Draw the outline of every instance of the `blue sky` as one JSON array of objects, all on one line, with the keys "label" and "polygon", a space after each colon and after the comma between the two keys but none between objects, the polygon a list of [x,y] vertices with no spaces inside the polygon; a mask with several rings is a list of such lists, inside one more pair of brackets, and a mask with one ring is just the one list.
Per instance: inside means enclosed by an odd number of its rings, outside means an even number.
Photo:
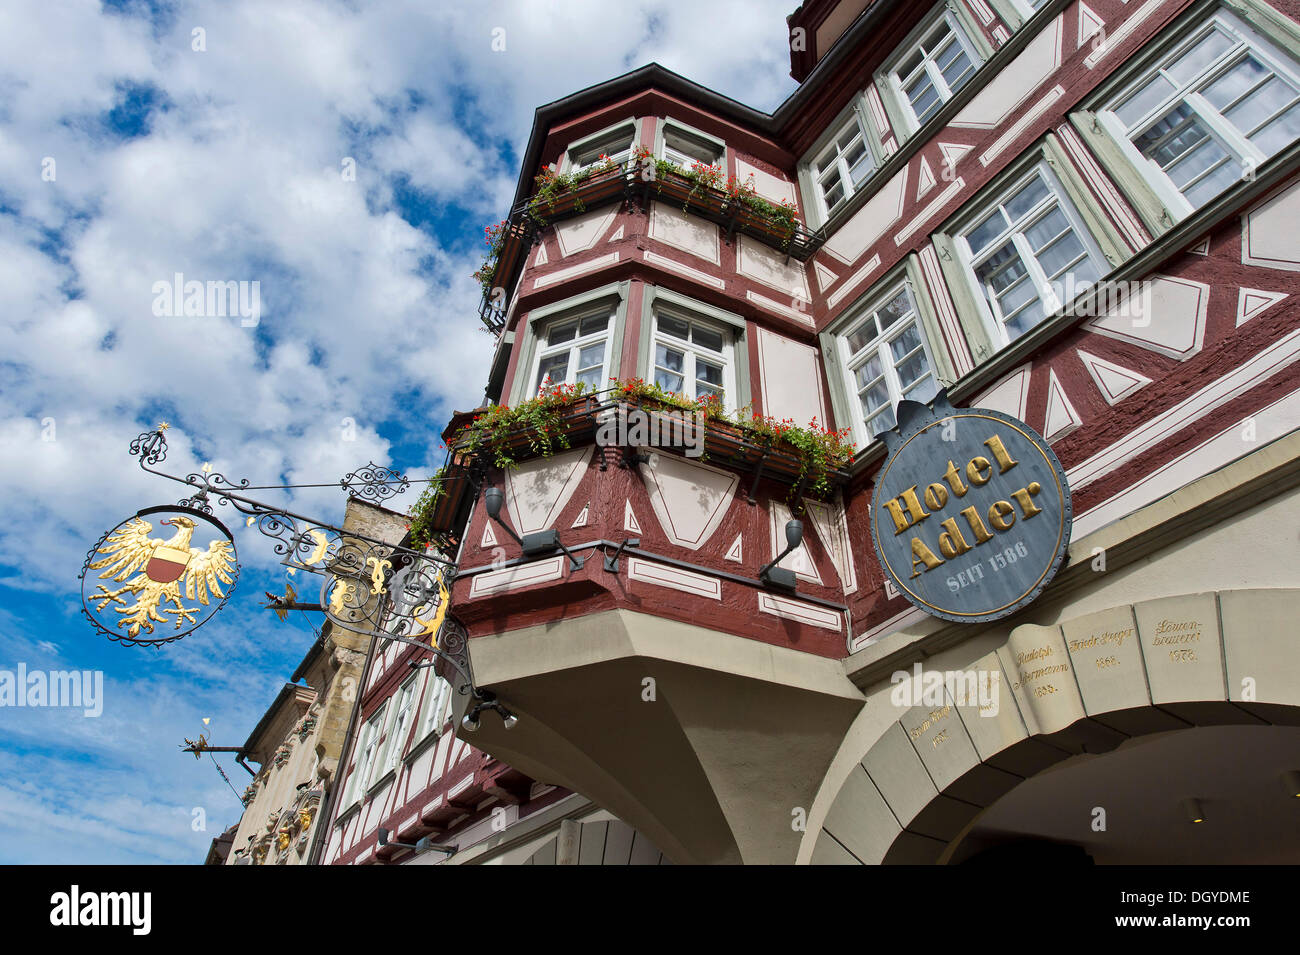
[{"label": "blue sky", "polygon": [[[178,752],[204,725],[216,745],[240,745],[315,638],[302,614],[283,625],[257,606],[262,590],[279,590],[285,578],[266,541],[231,515],[244,571],[232,602],[195,634],[162,649],[123,648],[97,635],[81,620],[77,575],[86,551],[103,532],[144,506],[175,502],[178,486],[139,471],[126,451],[132,438],[166,418],[171,424],[168,469],[183,474],[210,460],[216,471],[257,484],[331,482],[370,460],[426,476],[441,462],[438,436],[452,409],[473,407],[481,397],[492,341],[478,326],[476,282],[483,226],[505,215],[535,106],[654,60],[756,107],[771,109],[791,91],[783,23],[794,2],[431,3],[223,2],[12,0],[0,7],[0,498],[0,670],[99,670],[105,675],[103,715],[58,708],[0,708],[0,863],[200,863],[211,838],[237,819],[241,807],[212,764]],[[152,286],[179,272],[188,279],[260,282],[261,320],[156,316]],[[282,493],[293,509],[338,521],[345,501],[337,489]],[[220,763],[240,792],[249,777],[227,756]],[[413,504],[418,485],[395,505]]]}]

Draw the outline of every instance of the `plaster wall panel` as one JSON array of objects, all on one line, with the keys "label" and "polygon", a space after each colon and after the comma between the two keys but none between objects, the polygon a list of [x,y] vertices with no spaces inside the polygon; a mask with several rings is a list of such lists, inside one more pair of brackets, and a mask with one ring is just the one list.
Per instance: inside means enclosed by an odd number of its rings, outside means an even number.
[{"label": "plaster wall panel", "polygon": [[951,126],[980,129],[994,129],[1015,112],[1028,98],[1061,64],[1064,17],[1063,13],[1031,41],[1020,54],[982,89],[952,120]]},{"label": "plaster wall panel", "polygon": [[798,425],[805,426],[815,417],[822,422],[825,418],[818,350],[760,327],[755,337],[758,352],[762,406],[765,413],[779,419],[790,418]]},{"label": "plaster wall panel", "polygon": [[648,233],[650,237],[717,265],[720,264],[718,225],[685,212],[678,207],[660,202],[652,203]]}]

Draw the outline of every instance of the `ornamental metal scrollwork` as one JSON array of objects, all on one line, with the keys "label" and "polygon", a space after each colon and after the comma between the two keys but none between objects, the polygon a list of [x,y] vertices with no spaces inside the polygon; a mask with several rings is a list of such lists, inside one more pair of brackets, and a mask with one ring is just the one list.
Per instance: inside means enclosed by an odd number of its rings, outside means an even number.
[{"label": "ornamental metal scrollwork", "polygon": [[[153,468],[167,458],[166,422],[137,437],[129,448],[142,470],[187,486],[192,493],[175,505],[147,508],[103,535],[88,554],[82,569],[83,612],[100,632],[125,645],[159,645],[186,636],[223,607],[232,593],[239,570],[232,535],[213,514],[213,505],[235,509],[268,540],[284,566],[322,577],[319,607],[333,623],[364,635],[412,644],[431,653],[459,675],[454,682],[460,694],[475,694],[464,626],[449,615],[455,562],[437,553],[407,547],[334,526],[249,497],[246,492],[267,488],[253,487],[247,479],[232,481],[209,465],[180,477]],[[373,503],[406,491],[411,482],[404,474],[372,462],[348,475],[338,483],[354,497]],[[162,522],[178,529],[171,539],[153,538],[146,516],[166,511],[172,516]],[[207,550],[190,545],[201,526],[208,545]],[[172,631],[155,633],[167,624]]]},{"label": "ornamental metal scrollwork", "polygon": [[409,478],[395,470],[371,462],[347,475],[339,482],[340,486],[356,497],[376,503],[406,491],[410,485]]}]

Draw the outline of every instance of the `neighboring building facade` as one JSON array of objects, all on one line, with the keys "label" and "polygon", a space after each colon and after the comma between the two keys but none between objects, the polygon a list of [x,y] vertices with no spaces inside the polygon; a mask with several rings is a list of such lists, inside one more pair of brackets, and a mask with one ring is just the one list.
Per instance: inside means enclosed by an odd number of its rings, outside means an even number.
[{"label": "neighboring building facade", "polygon": [[[217,839],[208,860],[217,864],[307,864],[322,803],[333,790],[338,767],[371,639],[326,620],[319,636],[252,732],[236,757],[238,761],[253,760],[260,768],[244,794],[245,810],[236,828],[220,837],[227,843],[224,853],[218,854]],[[405,534],[405,516],[354,498],[348,501],[343,530],[396,542]]]},{"label": "neighboring building facade", "polygon": [[[474,413],[457,417],[445,433],[454,449],[439,527],[459,544],[451,613],[466,627],[474,679],[520,717],[513,729],[489,711],[474,735],[452,733],[468,703],[396,645],[372,651],[345,783],[321,861],[442,860],[376,844],[380,825],[408,844],[427,834],[502,861],[569,859],[593,822],[621,848],[629,832],[676,863],[962,861],[1011,847],[1105,862],[1277,861],[1300,852],[1288,774],[1300,768],[1300,656],[1293,651],[1300,606],[1300,296],[1300,3],[1289,0],[964,0],[921,3],[810,0],[789,18],[796,92],[771,115],[748,108],[653,65],[539,108],[483,314],[500,336],[487,401],[515,407],[546,386],[644,379],[691,399],[851,431],[860,450],[818,495],[799,466],[722,424],[709,425],[707,458],[597,440],[617,395],[573,405],[568,446],[502,471],[457,438]],[[954,406],[994,409],[1026,423],[1050,444],[1073,490],[1073,539],[1059,573],[1032,604],[995,623],[952,623],[916,609],[882,570],[870,532],[874,492],[900,399],[930,402],[942,387]],[[996,674],[1004,691],[993,708],[908,695],[922,671]],[[770,228],[726,197],[731,177],[797,212],[797,229]],[[583,565],[555,551],[525,556],[485,508],[488,486],[505,492],[500,518],[521,536],[554,530]],[[783,564],[797,575],[794,593],[759,579],[801,513],[804,539]],[[1139,290],[1083,313],[1067,308],[1099,280]],[[668,173],[655,161],[718,168],[717,189]],[[1216,808],[1191,824],[1180,805]]]}]

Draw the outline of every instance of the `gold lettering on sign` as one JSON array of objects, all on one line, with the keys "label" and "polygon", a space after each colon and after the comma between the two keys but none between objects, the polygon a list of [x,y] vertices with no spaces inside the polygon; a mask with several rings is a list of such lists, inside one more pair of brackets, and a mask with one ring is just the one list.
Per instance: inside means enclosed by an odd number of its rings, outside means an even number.
[{"label": "gold lettering on sign", "polygon": [[[1044,511],[1033,499],[1043,491],[1042,485],[1036,480],[1010,493],[1007,499],[995,501],[984,513],[972,505],[961,509],[957,516],[939,522],[940,532],[934,546],[915,535],[911,541],[913,579],[995,538],[996,533],[1008,531],[1018,521],[1029,520]],[[919,483],[913,485],[894,498],[882,503],[894,523],[896,537],[914,528],[942,509],[954,498],[963,498],[972,487],[980,487],[990,482],[995,474],[1002,475],[1019,465],[1007,450],[1000,435],[995,433],[983,442],[993,457],[975,456],[962,468],[949,458],[941,481],[926,484],[924,491],[918,492]]]}]

